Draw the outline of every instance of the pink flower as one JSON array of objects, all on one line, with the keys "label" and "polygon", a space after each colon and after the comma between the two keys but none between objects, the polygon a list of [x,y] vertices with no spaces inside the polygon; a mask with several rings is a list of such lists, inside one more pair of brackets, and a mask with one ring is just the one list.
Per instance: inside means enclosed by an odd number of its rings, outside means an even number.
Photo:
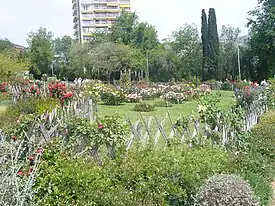
[{"label": "pink flower", "polygon": [[98,129],[103,129],[104,128],[103,124],[98,124]]},{"label": "pink flower", "polygon": [[42,147],[38,148],[38,150],[37,148],[36,153],[41,154],[43,154],[44,151]]},{"label": "pink flower", "polygon": [[24,172],[21,170],[20,169],[17,173],[17,175],[21,177],[24,176]]}]

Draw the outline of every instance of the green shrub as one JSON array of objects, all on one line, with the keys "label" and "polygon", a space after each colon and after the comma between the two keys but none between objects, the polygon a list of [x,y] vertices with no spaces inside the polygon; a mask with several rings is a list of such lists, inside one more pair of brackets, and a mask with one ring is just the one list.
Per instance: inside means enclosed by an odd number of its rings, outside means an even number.
[{"label": "green shrub", "polygon": [[256,195],[260,198],[261,205],[268,205],[268,203],[272,197],[272,192],[271,183],[274,176],[274,167],[270,159],[258,153],[251,151],[247,153],[240,153],[236,155],[231,155],[231,160],[230,173],[236,173],[241,175],[244,179],[248,181]]},{"label": "green shrub", "polygon": [[111,85],[106,85],[102,88],[101,93],[101,99],[105,105],[119,105],[125,101],[125,95],[119,90],[118,89]]},{"label": "green shrub", "polygon": [[0,116],[0,129],[6,132],[11,129],[15,127],[16,123],[17,120],[20,114],[20,113],[17,107],[13,106],[12,106],[5,108],[5,112],[3,112]]},{"label": "green shrub", "polygon": [[[90,160],[85,160],[80,158],[74,159],[54,151],[59,149],[48,149],[45,146],[45,155],[51,159],[45,157],[36,183],[35,190],[37,191],[36,200],[41,201],[40,205],[67,205],[71,204],[76,205],[131,205],[135,206],[146,205],[193,205],[193,196],[198,188],[203,182],[207,178],[226,169],[227,155],[224,151],[212,148],[195,148],[191,149],[183,146],[178,148],[169,148],[166,150],[154,150],[147,148],[130,150],[127,156],[118,157],[114,160],[104,159],[102,167]],[[47,150],[54,153],[54,155],[48,155]]]},{"label": "green shrub", "polygon": [[155,108],[156,107],[172,107],[172,103],[168,101],[160,100],[154,103]]},{"label": "green shrub", "polygon": [[42,114],[46,112],[47,111],[51,112],[54,108],[59,106],[60,105],[60,101],[58,99],[50,98],[41,98],[43,99],[38,99],[38,101],[36,107],[36,111],[38,114]]},{"label": "green shrub", "polygon": [[200,188],[196,196],[195,201],[195,206],[253,206],[258,206],[259,204],[258,200],[254,195],[248,183],[240,177],[233,175],[226,175],[222,174],[220,175],[216,175],[208,179]]},{"label": "green shrub", "polygon": [[267,113],[261,118],[260,123],[253,128],[251,134],[251,144],[252,150],[253,150],[262,154],[274,160],[275,160],[275,111],[271,111]]},{"label": "green shrub", "polygon": [[223,84],[222,82],[222,88],[220,89],[228,91],[232,91],[232,84],[228,82],[224,82]]},{"label": "green shrub", "polygon": [[28,98],[20,100],[17,103],[17,105],[21,113],[28,114],[36,114],[34,113],[42,114],[46,112],[46,111],[50,111],[54,109],[55,107],[59,105],[59,101],[57,99],[51,98],[40,98],[30,97],[32,98]]},{"label": "green shrub", "polygon": [[23,99],[22,100],[18,100],[16,104],[17,104],[18,107],[20,112],[26,114],[34,114],[36,111],[37,106],[38,102],[37,98],[33,97],[29,98]]},{"label": "green shrub", "polygon": [[144,103],[146,102],[142,102],[137,104],[136,104],[134,108],[134,111],[141,112],[151,112],[155,110],[155,106],[150,104]]}]

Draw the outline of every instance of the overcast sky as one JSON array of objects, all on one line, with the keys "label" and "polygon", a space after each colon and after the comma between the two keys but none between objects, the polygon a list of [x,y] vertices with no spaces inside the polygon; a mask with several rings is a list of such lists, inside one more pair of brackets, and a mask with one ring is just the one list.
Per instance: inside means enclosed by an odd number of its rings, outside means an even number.
[{"label": "overcast sky", "polygon": [[[157,28],[160,39],[167,37],[171,34],[171,31],[176,29],[185,23],[194,23],[200,28],[201,9],[216,8],[217,21],[219,28],[222,25],[231,25],[236,27],[238,26],[244,34],[248,33],[245,27],[247,15],[247,12],[255,7],[257,0],[171,0],[131,0],[132,4],[132,10],[136,11],[142,21],[146,21]],[[72,27],[72,0],[15,0],[11,1],[5,0],[1,0],[0,13],[0,38],[7,38],[17,44],[26,45],[27,34],[31,31],[36,31],[40,27],[44,27],[53,32],[56,37],[64,35],[72,35],[73,32]]]}]

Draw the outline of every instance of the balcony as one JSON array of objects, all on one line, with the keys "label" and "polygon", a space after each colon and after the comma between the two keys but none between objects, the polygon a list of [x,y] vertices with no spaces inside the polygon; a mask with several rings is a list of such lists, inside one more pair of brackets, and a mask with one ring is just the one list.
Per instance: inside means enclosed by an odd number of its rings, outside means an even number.
[{"label": "balcony", "polygon": [[92,16],[90,17],[82,17],[82,20],[86,20],[86,21],[90,20],[94,20],[94,17]]},{"label": "balcony", "polygon": [[78,23],[74,23],[73,28],[73,29],[77,29],[78,27]]},{"label": "balcony", "polygon": [[120,9],[119,8],[115,9],[111,8],[107,8],[107,12],[113,13],[114,12],[118,12],[116,13],[120,12]]},{"label": "balcony", "polygon": [[77,22],[78,18],[77,16],[74,16],[73,21],[73,23]]},{"label": "balcony", "polygon": [[111,26],[111,24],[109,23],[100,23],[93,25],[97,28],[107,28]]},{"label": "balcony", "polygon": [[77,8],[77,4],[78,3],[74,2],[72,8],[72,9],[76,9]]},{"label": "balcony", "polygon": [[79,31],[77,30],[74,31],[74,36],[79,36]]},{"label": "balcony", "polygon": [[127,8],[131,8],[131,4],[120,4],[120,6],[119,4],[120,8],[126,9]]}]

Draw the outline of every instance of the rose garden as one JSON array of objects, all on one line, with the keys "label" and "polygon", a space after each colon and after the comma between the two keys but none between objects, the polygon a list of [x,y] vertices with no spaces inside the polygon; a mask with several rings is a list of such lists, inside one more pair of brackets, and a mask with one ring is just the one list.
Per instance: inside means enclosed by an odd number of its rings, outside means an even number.
[{"label": "rose garden", "polygon": [[96,81],[79,79],[71,83],[50,79],[42,81],[25,79],[8,82],[4,82],[0,85],[1,93],[1,168],[1,205],[185,205],[215,205],[215,201],[221,201],[221,205],[268,205],[272,195],[271,183],[274,175],[274,126],[275,114],[272,109],[275,91],[273,81],[260,84],[249,82],[226,82],[206,83],[197,86],[185,83],[145,83],[109,85]]}]

